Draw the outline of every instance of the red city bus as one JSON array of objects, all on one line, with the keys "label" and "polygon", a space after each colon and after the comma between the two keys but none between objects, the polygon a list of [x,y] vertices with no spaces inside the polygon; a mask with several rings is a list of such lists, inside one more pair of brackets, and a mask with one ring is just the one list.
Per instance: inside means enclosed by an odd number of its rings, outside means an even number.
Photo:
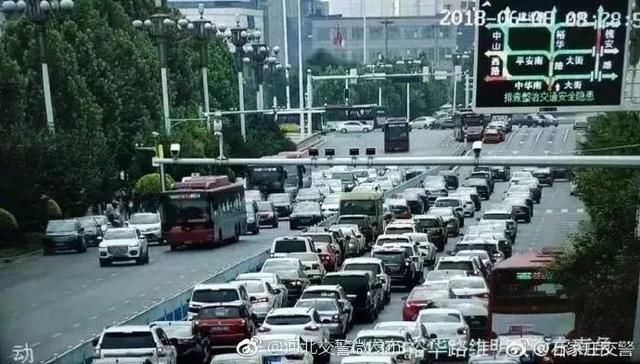
[{"label": "red city bus", "polygon": [[199,246],[214,247],[226,241],[237,242],[240,235],[246,232],[246,215],[243,184],[239,182],[232,183],[227,176],[201,176],[196,177],[187,177],[174,185],[172,190],[163,193],[161,202],[162,233],[172,250],[186,246]]},{"label": "red city bus", "polygon": [[545,268],[560,251],[549,249],[544,249],[540,252],[532,252],[517,254],[497,264],[491,272],[489,280],[490,294],[489,298],[488,339],[496,339],[508,341],[515,339],[526,339],[533,345],[535,341],[544,340],[562,340],[573,337],[576,315],[570,305],[569,300],[561,285],[554,281]]}]

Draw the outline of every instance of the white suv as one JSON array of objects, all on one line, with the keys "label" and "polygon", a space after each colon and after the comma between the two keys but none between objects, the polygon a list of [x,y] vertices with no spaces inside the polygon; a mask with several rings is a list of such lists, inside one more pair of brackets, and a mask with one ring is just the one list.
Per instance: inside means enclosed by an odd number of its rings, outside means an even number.
[{"label": "white suv", "polygon": [[127,325],[125,326],[117,326],[106,328],[99,337],[93,340],[93,344],[95,348],[93,363],[97,364],[130,363],[135,363],[149,362],[153,364],[177,364],[177,351],[172,342],[160,327],[151,327],[147,325]]},{"label": "white suv", "polygon": [[148,241],[152,241],[160,243],[164,240],[162,239],[161,226],[161,221],[160,217],[158,213],[136,213],[131,215],[128,222],[128,226],[138,229],[144,235],[145,235]]},{"label": "white suv", "polygon": [[263,324],[258,330],[258,336],[264,336],[274,334],[292,334],[299,335],[307,343],[312,346],[311,351],[314,353],[320,354],[327,359],[329,358],[329,350],[325,350],[320,348],[329,348],[330,331],[323,324],[319,314],[314,307],[295,307],[291,308],[283,308],[275,309],[268,313]]},{"label": "white suv", "polygon": [[272,243],[272,246],[270,250],[270,258],[279,258],[286,257],[290,253],[317,253],[316,249],[312,239],[308,237],[300,236],[288,236],[276,238]]},{"label": "white suv", "polygon": [[199,284],[194,287],[191,298],[189,299],[188,318],[190,320],[197,315],[201,307],[209,304],[216,303],[238,302],[243,301],[250,307],[251,305],[250,298],[245,286],[241,283],[237,282],[231,282],[229,283]]}]

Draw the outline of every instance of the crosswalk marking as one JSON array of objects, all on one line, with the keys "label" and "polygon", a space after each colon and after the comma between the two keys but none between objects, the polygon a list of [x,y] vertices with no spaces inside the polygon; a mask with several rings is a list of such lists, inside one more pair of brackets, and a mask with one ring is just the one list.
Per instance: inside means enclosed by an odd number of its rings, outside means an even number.
[{"label": "crosswalk marking", "polygon": [[545,213],[549,214],[553,212],[553,210],[552,209],[548,209],[544,211],[546,212]]},{"label": "crosswalk marking", "polygon": [[574,210],[572,209],[563,208],[561,209],[545,209],[544,212],[546,214],[550,214],[559,213],[566,214],[570,213],[575,214],[583,214],[586,212],[584,208],[579,208]]},{"label": "crosswalk marking", "polygon": [[568,213],[568,209],[561,209],[561,213]]},{"label": "crosswalk marking", "polygon": [[584,209],[580,208],[581,209],[577,209],[577,213],[580,214],[585,212]]}]

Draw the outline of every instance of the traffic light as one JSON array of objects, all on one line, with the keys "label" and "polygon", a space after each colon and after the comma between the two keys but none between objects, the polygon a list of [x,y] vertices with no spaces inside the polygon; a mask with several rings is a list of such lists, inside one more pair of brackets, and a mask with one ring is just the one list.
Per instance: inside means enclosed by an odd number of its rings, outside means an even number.
[{"label": "traffic light", "polygon": [[344,91],[344,97],[345,103],[348,103],[350,99],[350,90],[349,88],[345,88]]}]

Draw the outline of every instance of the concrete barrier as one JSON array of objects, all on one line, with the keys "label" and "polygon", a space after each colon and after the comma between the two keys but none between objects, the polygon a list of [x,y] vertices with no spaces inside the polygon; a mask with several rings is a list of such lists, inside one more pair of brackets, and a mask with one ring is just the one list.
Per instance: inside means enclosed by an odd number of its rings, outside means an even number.
[{"label": "concrete barrier", "polygon": [[305,151],[310,148],[316,146],[322,142],[324,141],[324,135],[323,133],[319,133],[317,132],[296,143],[297,150],[301,151]]},{"label": "concrete barrier", "polygon": [[[174,321],[186,319],[188,306],[187,299],[190,298],[193,286],[175,295],[166,299],[160,303],[130,317],[117,325],[145,325],[155,321],[163,321],[167,320]],[[238,274],[255,271],[259,270],[263,263],[269,256],[268,251],[264,251],[245,260],[232,264],[221,271],[210,275],[209,277],[198,283],[221,283],[233,280]],[[94,351],[92,340],[88,340],[56,357],[49,359],[45,364],[88,364],[92,362]]]}]

